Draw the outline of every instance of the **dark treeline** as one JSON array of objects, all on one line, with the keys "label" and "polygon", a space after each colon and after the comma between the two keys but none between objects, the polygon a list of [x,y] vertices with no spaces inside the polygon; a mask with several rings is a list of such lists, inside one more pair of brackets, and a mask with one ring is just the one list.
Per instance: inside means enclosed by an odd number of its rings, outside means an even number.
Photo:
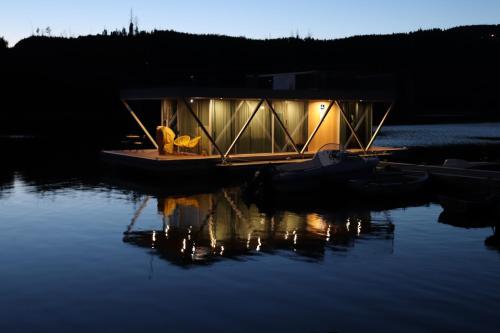
[{"label": "dark treeline", "polygon": [[[434,115],[466,115],[465,119],[484,120],[499,119],[500,105],[498,98],[500,66],[500,26],[463,26],[447,30],[430,30],[404,34],[361,36],[336,40],[319,40],[297,37],[267,40],[254,40],[228,36],[184,34],[172,31],[134,32],[120,31],[98,35],[73,38],[34,36],[25,39],[10,48],[0,40],[0,75],[2,82],[0,114],[0,131],[4,133],[72,136],[75,140],[102,141],[104,137],[117,137],[133,125],[119,101],[119,90],[128,87],[172,85],[248,86],[248,74],[319,70],[333,72],[333,78],[328,81],[328,88],[341,89],[382,88],[394,90],[398,107],[391,121],[419,121]],[[376,80],[366,81],[370,77],[391,77],[377,85]]]}]

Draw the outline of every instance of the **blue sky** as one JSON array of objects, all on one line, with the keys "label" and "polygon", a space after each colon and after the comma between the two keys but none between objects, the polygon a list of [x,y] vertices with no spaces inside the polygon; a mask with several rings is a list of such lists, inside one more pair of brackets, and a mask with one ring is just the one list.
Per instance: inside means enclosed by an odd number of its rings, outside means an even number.
[{"label": "blue sky", "polygon": [[74,36],[99,33],[105,28],[112,30],[127,25],[131,7],[138,18],[140,29],[172,29],[180,31],[198,33],[214,33],[255,38],[283,37],[298,32],[301,36],[311,35],[316,38],[336,38],[362,34],[375,34],[412,31],[421,28],[446,28],[459,25],[482,24],[500,24],[500,0],[242,0],[99,0],[71,1],[67,0],[1,0],[0,5],[0,36],[4,36],[13,46],[19,39],[29,36],[37,27],[51,27],[53,35],[70,35]]}]

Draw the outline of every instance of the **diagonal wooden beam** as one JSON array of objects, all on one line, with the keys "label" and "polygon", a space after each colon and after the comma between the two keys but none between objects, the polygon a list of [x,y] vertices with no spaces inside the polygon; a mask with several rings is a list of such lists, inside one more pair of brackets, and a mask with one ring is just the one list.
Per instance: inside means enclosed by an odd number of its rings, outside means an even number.
[{"label": "diagonal wooden beam", "polygon": [[224,159],[224,155],[210,134],[206,129],[201,121],[197,116],[195,112],[194,112],[189,104],[185,98],[182,98],[183,103],[184,103],[188,110],[191,114],[204,133],[213,145],[214,147],[221,156],[223,160]]},{"label": "diagonal wooden beam", "polygon": [[293,147],[296,152],[296,153],[300,154],[300,151],[298,150],[296,145],[292,137],[285,126],[273,107],[271,103],[268,99],[266,99],[266,103],[267,103],[271,111],[278,122],[280,126],[281,126],[289,140]]},{"label": "diagonal wooden beam", "polygon": [[[296,134],[297,134],[298,131],[302,129],[302,127],[307,119],[308,117],[308,113],[306,112],[305,111],[304,115],[300,121],[299,124],[292,133],[291,132],[292,137]],[[282,153],[290,143],[288,141],[281,149]]]},{"label": "diagonal wooden beam", "polygon": [[150,198],[150,196],[146,196],[139,208],[136,211],[130,223],[127,227],[127,230],[123,233],[126,235],[131,233],[133,227],[140,216],[142,212],[146,207]]},{"label": "diagonal wooden beam", "polygon": [[224,160],[228,157],[231,151],[239,140],[242,135],[249,125],[264,102],[264,98],[260,100],[255,109],[245,123],[237,135],[235,139],[231,144],[227,151],[223,156]]},{"label": "diagonal wooden beam", "polygon": [[335,101],[331,101],[325,113],[316,127],[313,131],[300,152],[300,154],[304,154],[311,142],[314,138],[324,121],[329,113],[336,102]]},{"label": "diagonal wooden beam", "polygon": [[366,151],[364,146],[356,133],[356,132],[352,126],[341,104],[336,101],[335,103],[336,103],[340,110],[342,116],[351,131],[352,134],[356,140],[359,146],[364,152]]},{"label": "diagonal wooden beam", "polygon": [[378,135],[387,118],[393,109],[394,103],[392,103],[384,115],[379,125],[373,135],[371,139],[366,147],[365,151],[367,151],[370,149]]},{"label": "diagonal wooden beam", "polygon": [[158,146],[156,142],[147,130],[146,128],[135,113],[128,103],[124,100],[122,100],[122,102],[126,108],[135,120],[139,125],[148,138],[156,149],[158,149]]},{"label": "diagonal wooden beam", "polygon": [[[357,132],[361,126],[363,122],[366,118],[369,112],[365,111],[358,123],[355,127],[355,131]],[[350,137],[348,139],[345,144],[346,148],[355,136],[351,133]]]},{"label": "diagonal wooden beam", "polygon": [[[233,122],[236,116],[243,105],[244,104],[248,102],[246,101],[241,101],[239,105],[237,107],[235,111],[231,116],[230,121],[225,125],[223,129],[220,133],[215,139],[215,140],[217,143],[220,139],[225,133],[229,128]],[[215,105],[214,107],[214,113],[215,111]],[[215,104],[215,101],[214,102]]]},{"label": "diagonal wooden beam", "polygon": [[168,127],[171,127],[173,123],[177,118],[177,113],[175,113],[173,117],[172,117],[168,123]]}]

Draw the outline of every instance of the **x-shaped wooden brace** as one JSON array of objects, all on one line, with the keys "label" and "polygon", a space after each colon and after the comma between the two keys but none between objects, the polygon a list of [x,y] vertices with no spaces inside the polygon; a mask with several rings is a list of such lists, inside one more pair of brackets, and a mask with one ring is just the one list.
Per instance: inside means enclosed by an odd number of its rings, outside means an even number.
[{"label": "x-shaped wooden brace", "polygon": [[213,146],[221,156],[224,161],[225,157],[221,150],[216,143],[208,131],[204,126],[202,122],[197,116],[186,99],[187,98],[182,98],[182,100],[184,104],[197,123],[198,125],[210,141],[211,142]]},{"label": "x-shaped wooden brace", "polygon": [[351,136],[354,136],[359,146],[363,151],[364,152],[366,152],[366,150],[360,139],[357,134],[355,129],[353,127],[346,114],[344,109],[341,104],[336,101],[335,102],[339,108],[342,116],[345,121],[351,132]]}]

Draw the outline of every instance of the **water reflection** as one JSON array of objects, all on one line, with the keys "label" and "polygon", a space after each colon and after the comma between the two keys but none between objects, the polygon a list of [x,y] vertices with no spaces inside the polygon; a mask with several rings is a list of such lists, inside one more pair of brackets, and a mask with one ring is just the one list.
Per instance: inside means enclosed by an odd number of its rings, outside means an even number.
[{"label": "water reflection", "polygon": [[470,229],[492,228],[492,235],[485,239],[485,244],[488,248],[493,249],[500,250],[500,216],[497,205],[487,208],[483,207],[484,202],[480,201],[481,205],[464,204],[461,200],[455,207],[449,204],[449,202],[441,203],[443,210],[439,216],[438,222],[459,228]]},{"label": "water reflection", "polygon": [[[369,210],[358,209],[354,211],[336,209],[315,211],[314,207],[310,207],[308,212],[296,212],[289,210],[281,210],[270,213],[263,213],[256,205],[245,203],[240,194],[239,189],[225,189],[213,193],[179,197],[145,197],[132,218],[130,224],[124,234],[123,241],[129,244],[149,249],[155,254],[168,261],[185,267],[211,264],[222,259],[242,259],[261,254],[290,254],[292,258],[314,262],[321,261],[328,250],[345,252],[354,247],[358,240],[371,240],[375,239],[384,241],[386,252],[392,252],[392,244],[394,236],[394,227],[388,215],[379,214],[381,217],[374,218]],[[161,228],[150,230],[140,230],[140,214],[153,200],[157,200],[157,209],[161,219]]]},{"label": "water reflection", "polygon": [[13,172],[0,172],[0,199],[3,199],[11,194],[14,187],[15,180],[15,176]]},{"label": "water reflection", "polygon": [[495,249],[499,251],[500,251],[500,222],[497,222],[492,228],[493,234],[490,236],[486,238],[485,243],[486,246],[491,249]]}]

